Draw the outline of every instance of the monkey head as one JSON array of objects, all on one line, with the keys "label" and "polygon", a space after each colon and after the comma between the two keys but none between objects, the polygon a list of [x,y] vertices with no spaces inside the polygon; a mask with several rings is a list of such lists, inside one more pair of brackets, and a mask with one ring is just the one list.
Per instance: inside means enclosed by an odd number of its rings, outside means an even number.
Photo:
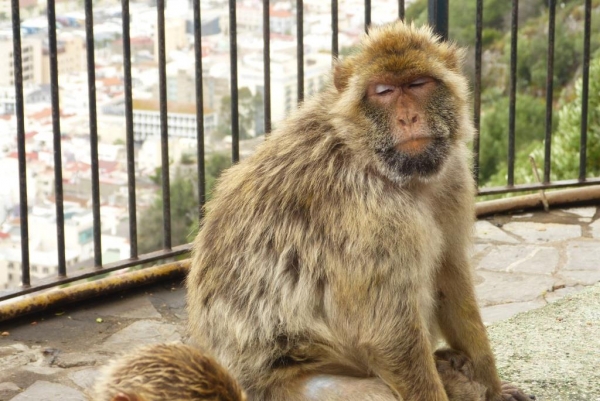
[{"label": "monkey head", "polygon": [[334,73],[334,84],[339,94],[339,101],[332,111],[357,127],[354,140],[358,140],[374,152],[376,166],[387,176],[396,181],[406,181],[414,178],[429,179],[442,169],[456,142],[466,142],[473,134],[472,122],[466,119],[468,92],[466,80],[460,71],[463,54],[462,49],[435,36],[429,27],[418,28],[399,22],[372,29],[363,39],[357,52],[337,64]]}]

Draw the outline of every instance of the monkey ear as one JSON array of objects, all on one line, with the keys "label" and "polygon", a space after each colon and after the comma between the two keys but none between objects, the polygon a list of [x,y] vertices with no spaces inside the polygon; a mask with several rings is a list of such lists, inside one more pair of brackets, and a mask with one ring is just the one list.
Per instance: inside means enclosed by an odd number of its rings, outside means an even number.
[{"label": "monkey ear", "polygon": [[350,68],[346,67],[347,63],[343,63],[337,59],[334,61],[333,74],[333,81],[336,88],[340,93],[345,90],[348,84],[348,81],[351,74]]},{"label": "monkey ear", "polygon": [[120,392],[114,396],[111,401],[144,401],[135,395],[130,395]]}]

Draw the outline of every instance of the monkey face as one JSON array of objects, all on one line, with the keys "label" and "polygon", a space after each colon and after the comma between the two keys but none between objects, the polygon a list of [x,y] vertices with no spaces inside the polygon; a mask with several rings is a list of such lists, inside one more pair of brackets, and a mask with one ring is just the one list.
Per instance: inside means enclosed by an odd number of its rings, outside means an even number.
[{"label": "monkey face", "polygon": [[372,125],[372,131],[369,135],[372,140],[372,145],[384,168],[392,177],[404,180],[412,178],[428,178],[440,171],[449,153],[457,123],[450,93],[439,80],[425,75],[408,78],[398,78],[390,73],[372,80],[367,86],[364,102],[365,113]]}]

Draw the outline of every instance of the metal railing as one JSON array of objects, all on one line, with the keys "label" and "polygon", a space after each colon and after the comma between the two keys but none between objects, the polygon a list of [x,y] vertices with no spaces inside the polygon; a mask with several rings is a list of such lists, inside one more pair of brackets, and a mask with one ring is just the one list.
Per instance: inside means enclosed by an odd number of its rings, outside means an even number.
[{"label": "metal railing", "polygon": [[[519,13],[519,0],[512,0],[511,23],[510,62],[509,113],[507,176],[507,184],[503,186],[484,188],[479,188],[479,195],[491,195],[545,189],[560,188],[600,184],[600,177],[586,178],[587,145],[587,134],[590,56],[591,18],[592,4],[591,0],[584,0],[585,15],[584,20],[583,51],[583,63],[582,74],[583,82],[581,120],[579,178],[557,181],[551,181],[551,152],[552,122],[554,63],[556,0],[548,0],[548,41],[546,87],[546,106],[544,156],[544,169],[543,180],[539,183],[515,184],[514,176],[515,166],[515,118],[516,114],[518,23]],[[481,88],[482,56],[483,0],[477,0],[477,6],[475,56],[474,107],[475,112],[474,119],[477,131],[480,130],[481,112]],[[480,137],[477,133],[474,143],[475,163],[474,168],[476,177],[478,177],[480,159],[479,154]]]},{"label": "metal railing", "polygon": [[[60,115],[59,111],[55,0],[48,0],[47,9],[49,44],[53,132],[58,268],[58,276],[32,282],[30,275],[30,259],[24,113],[23,70],[21,55],[21,33],[19,0],[11,0],[13,35],[19,178],[22,287],[0,296],[0,302],[26,294],[129,267],[173,257],[188,252],[191,245],[172,246],[168,140],[165,38],[165,0],[157,0],[160,124],[163,221],[163,249],[141,255],[138,251],[137,216],[132,86],[129,0],[121,0],[126,148],[130,258],[113,263],[102,263],[98,143],[93,10],[93,0],[84,0],[89,107],[89,128],[91,152],[91,194],[93,217],[93,240],[94,248],[93,267],[83,268],[68,276],[65,258],[65,221],[63,203]],[[585,0],[585,19],[580,164],[580,177],[565,181],[551,182],[550,177],[550,162],[553,86],[554,29],[556,0],[549,0],[549,24],[548,46],[544,178],[542,183],[517,185],[514,182],[515,150],[516,69],[518,15],[519,0],[513,0],[511,18],[510,97],[508,144],[508,178],[506,186],[480,189],[480,194],[496,194],[529,190],[598,184],[600,178],[586,179],[587,109],[589,81],[590,51],[591,0]],[[197,161],[199,212],[200,218],[206,200],[205,183],[204,106],[203,95],[201,36],[201,9],[199,0],[193,0],[193,34],[194,38],[197,139]],[[236,13],[236,0],[228,0],[231,105],[232,161],[239,161],[240,130],[239,126]],[[269,0],[263,0],[262,24],[264,72],[264,126],[267,133],[271,130],[270,18]],[[483,0],[477,0],[475,52],[474,101],[474,122],[479,132],[481,117],[481,100]],[[298,103],[304,99],[304,13],[303,0],[296,0],[297,80]],[[448,0],[428,0],[429,21],[441,36],[448,37]],[[331,53],[334,58],[339,55],[338,27],[338,0],[331,0]],[[364,20],[366,30],[371,22],[371,0],[365,0]],[[479,171],[479,135],[474,139],[475,175]],[[403,19],[405,14],[405,0],[398,0],[398,17]]]}]

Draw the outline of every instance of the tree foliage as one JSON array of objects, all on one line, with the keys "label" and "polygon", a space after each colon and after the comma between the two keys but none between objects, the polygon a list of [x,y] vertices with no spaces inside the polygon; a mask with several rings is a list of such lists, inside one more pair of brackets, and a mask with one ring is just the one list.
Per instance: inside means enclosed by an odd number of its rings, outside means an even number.
[{"label": "tree foliage", "polygon": [[[198,229],[198,182],[196,170],[192,168],[178,168],[171,180],[170,187],[172,245],[176,246],[190,242],[196,234]],[[143,254],[163,248],[164,241],[163,236],[164,221],[163,216],[163,192],[159,190],[149,208],[143,211],[140,215],[138,231],[139,235],[138,244],[139,252]],[[225,153],[213,153],[206,156],[205,173],[207,199],[209,199],[213,188],[220,173],[231,165],[231,159]],[[157,169],[153,180],[158,186],[162,182],[161,170]]]},{"label": "tree foliage", "polygon": [[[265,134],[261,124],[256,124],[262,117],[264,112],[263,107],[263,99],[261,93],[252,94],[249,88],[243,87],[238,90],[238,113],[239,131],[240,139],[248,139],[255,135]],[[219,112],[219,121],[215,135],[220,139],[232,134],[231,127],[232,122],[231,103],[231,96],[224,96],[221,100]]]}]

